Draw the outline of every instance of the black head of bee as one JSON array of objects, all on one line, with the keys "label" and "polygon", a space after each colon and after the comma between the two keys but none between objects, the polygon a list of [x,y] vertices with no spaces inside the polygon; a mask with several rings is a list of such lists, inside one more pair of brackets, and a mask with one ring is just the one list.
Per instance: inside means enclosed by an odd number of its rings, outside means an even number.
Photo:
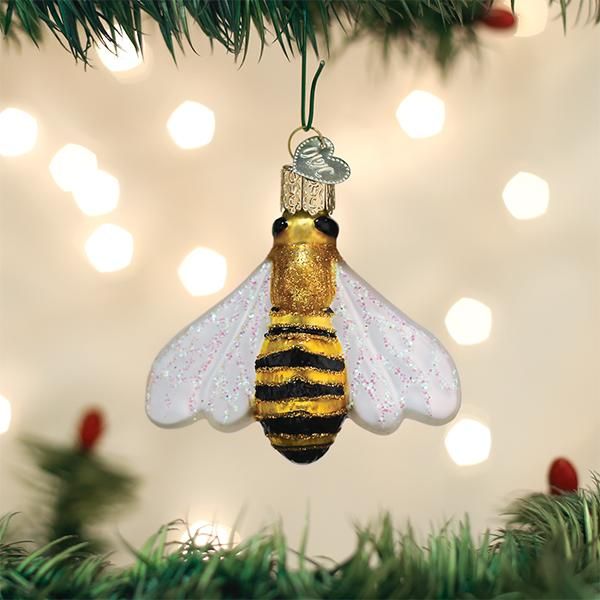
[{"label": "black head of bee", "polygon": [[339,231],[339,227],[337,223],[333,219],[328,216],[322,216],[317,218],[314,222],[317,229],[323,233],[333,238],[337,238]]},{"label": "black head of bee", "polygon": [[287,220],[283,217],[279,217],[273,222],[272,229],[272,235],[275,237],[287,228],[288,224]]}]

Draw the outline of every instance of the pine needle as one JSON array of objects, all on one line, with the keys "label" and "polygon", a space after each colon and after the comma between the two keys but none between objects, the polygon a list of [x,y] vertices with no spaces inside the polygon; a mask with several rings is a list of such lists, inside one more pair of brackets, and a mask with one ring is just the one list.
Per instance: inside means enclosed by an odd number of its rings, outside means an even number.
[{"label": "pine needle", "polygon": [[297,568],[290,567],[290,550],[280,526],[250,537],[232,549],[211,544],[198,546],[192,541],[174,545],[167,542],[170,525],[163,527],[138,551],[132,550],[135,561],[129,568],[117,569],[109,566],[104,555],[86,552],[82,543],[65,547],[63,538],[33,550],[29,544],[8,542],[12,514],[0,519],[0,598],[123,598],[146,599],[179,598],[319,598],[336,599],[381,598],[597,598],[600,594],[600,485],[596,478],[590,489],[559,496],[536,494],[519,499],[509,507],[507,526],[497,532],[474,537],[467,520],[431,533],[423,546],[409,526],[405,531],[397,531],[390,515],[384,515],[373,524],[356,528],[356,547],[347,560],[338,564],[305,556],[304,540],[299,553],[301,559]]},{"label": "pine needle", "polygon": [[[350,41],[364,37],[380,41],[385,57],[395,46],[407,53],[416,49],[424,49],[444,68],[449,65],[462,48],[477,46],[477,22],[491,4],[491,0],[0,0],[0,32],[9,37],[19,32],[38,46],[45,32],[50,32],[77,61],[90,62],[89,52],[94,45],[102,45],[114,50],[117,46],[120,32],[128,38],[139,52],[143,52],[143,36],[150,20],[157,24],[164,43],[175,60],[177,50],[192,49],[192,26],[196,25],[211,44],[217,43],[242,61],[246,58],[252,37],[256,36],[260,46],[259,57],[267,45],[277,44],[287,58],[301,50],[305,34],[310,46],[317,55],[328,54],[332,31],[343,23],[349,24],[343,30]],[[559,8],[563,24],[566,30],[568,8],[574,4],[578,20],[587,5],[589,22],[600,23],[600,0],[547,0]],[[518,10],[518,3],[531,0],[512,0],[514,10]]]}]

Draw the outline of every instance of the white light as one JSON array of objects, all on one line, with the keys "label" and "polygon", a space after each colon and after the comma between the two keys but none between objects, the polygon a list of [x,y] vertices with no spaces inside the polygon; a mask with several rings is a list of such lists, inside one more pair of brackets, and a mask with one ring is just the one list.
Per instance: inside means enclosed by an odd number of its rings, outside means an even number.
[{"label": "white light", "polygon": [[[515,4],[515,12],[517,16],[517,26],[514,33],[515,37],[529,37],[537,35],[543,32],[547,25],[549,14],[549,5],[548,0],[522,0]],[[508,5],[510,8],[510,1]]]},{"label": "white light", "polygon": [[133,237],[128,231],[118,226],[110,224],[103,224],[97,228],[87,240],[85,246],[85,251],[90,262],[99,272],[112,272],[120,270],[128,266],[132,260],[133,252]]},{"label": "white light", "polygon": [[437,134],[442,130],[445,120],[445,107],[444,103],[441,99],[430,93],[425,91],[415,90],[408,95],[400,104],[396,112],[396,117],[400,125],[407,135],[412,138],[425,138],[433,136]]},{"label": "white light", "polygon": [[120,188],[118,180],[113,176],[101,170],[97,170],[89,175],[89,177],[78,182],[73,191],[73,195],[77,204],[84,214],[91,216],[96,216],[106,214],[115,209],[118,203],[119,199]]},{"label": "white light", "polygon": [[7,432],[10,426],[12,413],[11,409],[11,405],[8,399],[0,395],[0,434]]},{"label": "white light", "polygon": [[488,459],[490,453],[492,440],[490,430],[487,426],[476,420],[464,418],[455,423],[448,432],[445,438],[445,443],[446,449],[451,459],[459,466],[466,466],[475,465],[483,462]]},{"label": "white light", "polygon": [[100,45],[96,45],[96,51],[102,63],[112,72],[119,73],[129,71],[141,65],[143,61],[143,57],[136,51],[135,47],[129,38],[121,32],[118,28],[115,32],[115,39],[117,44],[116,51],[114,46],[109,43],[108,46]]},{"label": "white light", "polygon": [[0,155],[5,157],[18,156],[22,155],[30,151],[35,145],[37,139],[38,127],[36,119],[26,112],[16,108],[6,108],[0,114]]},{"label": "white light", "polygon": [[193,149],[209,144],[213,138],[215,130],[215,117],[213,111],[201,104],[191,101],[185,101],[172,113],[168,120],[167,125],[168,130],[173,140],[180,148],[187,149]]},{"label": "white light", "polygon": [[193,296],[201,296],[213,294],[222,289],[225,283],[227,274],[227,263],[225,258],[214,250],[207,248],[198,247],[186,256],[178,268],[178,274],[182,283],[188,292]]},{"label": "white light", "polygon": [[221,524],[204,521],[197,521],[186,529],[181,535],[180,540],[183,544],[192,540],[196,546],[203,546],[210,545],[218,547],[231,547],[239,544],[241,539],[238,533],[233,531],[228,527]]},{"label": "white light", "polygon": [[486,340],[490,335],[492,324],[492,313],[489,307],[477,300],[470,298],[460,298],[449,310],[446,316],[445,321],[446,326],[449,333],[456,342],[462,345],[471,345],[480,343]]},{"label": "white light", "polygon": [[58,186],[64,191],[72,191],[81,183],[90,178],[94,174],[97,169],[97,159],[95,154],[88,149],[82,146],[74,144],[67,144],[56,153],[50,162],[49,169],[52,176]]},{"label": "white light", "polygon": [[547,210],[549,202],[549,187],[547,182],[536,175],[526,172],[519,172],[514,177],[509,180],[504,189],[502,195],[504,203],[513,217],[521,220],[532,219],[543,215]]}]

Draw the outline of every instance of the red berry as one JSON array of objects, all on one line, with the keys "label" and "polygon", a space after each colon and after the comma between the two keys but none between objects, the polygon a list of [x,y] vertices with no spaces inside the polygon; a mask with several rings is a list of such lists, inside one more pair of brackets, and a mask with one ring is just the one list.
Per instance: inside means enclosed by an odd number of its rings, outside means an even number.
[{"label": "red berry", "polygon": [[79,439],[80,447],[84,450],[91,450],[102,434],[104,427],[104,419],[102,413],[94,408],[85,413],[80,423],[79,430]]},{"label": "red berry", "polygon": [[508,29],[514,27],[516,24],[517,19],[515,14],[510,10],[503,8],[490,8],[480,19],[482,23],[493,29]]},{"label": "red berry", "polygon": [[557,458],[552,463],[549,470],[548,478],[551,494],[560,494],[566,492],[572,492],[578,490],[578,479],[577,472],[571,462],[564,458]]}]

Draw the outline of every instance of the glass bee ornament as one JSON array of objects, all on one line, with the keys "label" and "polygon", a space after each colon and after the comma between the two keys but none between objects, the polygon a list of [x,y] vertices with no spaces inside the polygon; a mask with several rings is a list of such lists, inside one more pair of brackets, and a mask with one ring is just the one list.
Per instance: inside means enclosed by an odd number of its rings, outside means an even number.
[{"label": "glass bee ornament", "polygon": [[452,358],[433,335],[407,317],[354,272],[340,256],[336,244],[339,228],[331,216],[335,206],[335,184],[349,177],[348,165],[333,155],[333,143],[319,135],[300,144],[294,155],[294,165],[282,167],[281,215],[272,223],[273,247],[264,262],[230,295],[179,333],[156,357],[147,382],[146,413],[153,422],[162,427],[179,427],[203,418],[219,430],[234,431],[258,420],[274,449],[295,463],[311,463],[325,455],[347,417],[373,433],[388,434],[396,430],[406,417],[430,424],[444,424],[454,417],[460,405],[460,384]]}]

